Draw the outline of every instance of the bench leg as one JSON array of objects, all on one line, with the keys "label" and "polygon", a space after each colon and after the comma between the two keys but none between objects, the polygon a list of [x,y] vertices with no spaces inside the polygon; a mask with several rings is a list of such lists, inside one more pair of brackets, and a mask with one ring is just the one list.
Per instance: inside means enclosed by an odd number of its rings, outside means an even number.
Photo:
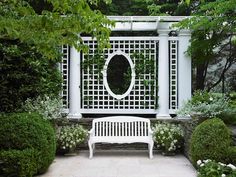
[{"label": "bench leg", "polygon": [[92,158],[93,156],[93,144],[89,141],[88,140],[89,152],[89,158]]},{"label": "bench leg", "polygon": [[92,144],[93,151],[95,151],[95,144],[96,143]]},{"label": "bench leg", "polygon": [[148,144],[149,152],[149,158],[152,159],[153,157],[153,150],[154,142],[152,141]]}]

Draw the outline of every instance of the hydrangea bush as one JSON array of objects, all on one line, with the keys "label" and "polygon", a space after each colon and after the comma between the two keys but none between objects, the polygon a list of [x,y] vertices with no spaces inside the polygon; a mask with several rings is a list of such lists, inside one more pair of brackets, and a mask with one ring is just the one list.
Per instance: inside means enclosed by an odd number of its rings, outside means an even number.
[{"label": "hydrangea bush", "polygon": [[43,96],[39,96],[35,99],[27,99],[23,105],[22,107],[24,111],[31,112],[35,112],[43,116],[44,119],[53,120],[60,118],[61,118],[61,114],[63,107],[62,99],[58,98],[50,98],[49,96],[45,95]]},{"label": "hydrangea bush", "polygon": [[204,91],[196,91],[191,99],[184,104],[182,108],[180,108],[177,112],[178,115],[183,116],[194,114],[200,114],[210,118],[218,116],[226,112],[231,112],[232,110],[229,105],[229,99],[225,96],[221,94],[217,94],[211,93]]},{"label": "hydrangea bush", "polygon": [[58,151],[70,152],[74,150],[76,147],[78,145],[83,142],[84,142],[87,137],[88,133],[88,131],[84,129],[81,125],[75,124],[71,125],[68,125],[59,127],[57,133],[57,147]]},{"label": "hydrangea bush", "polygon": [[163,154],[172,154],[174,153],[183,146],[183,138],[184,134],[183,130],[180,125],[169,123],[157,123],[153,128],[153,132],[154,140],[157,144],[157,147],[161,149]]},{"label": "hydrangea bush", "polygon": [[230,164],[227,164],[229,165],[219,162],[218,162],[211,160],[207,159],[209,160],[199,160],[197,161],[198,169],[198,177],[235,177],[236,175],[236,167],[234,165]]}]

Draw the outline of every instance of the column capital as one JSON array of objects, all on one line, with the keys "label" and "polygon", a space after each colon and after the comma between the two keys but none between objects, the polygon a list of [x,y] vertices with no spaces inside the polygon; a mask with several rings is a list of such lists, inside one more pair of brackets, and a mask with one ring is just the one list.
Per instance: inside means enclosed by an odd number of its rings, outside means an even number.
[{"label": "column capital", "polygon": [[158,32],[159,36],[168,37],[169,35],[170,30],[164,29],[158,29]]}]

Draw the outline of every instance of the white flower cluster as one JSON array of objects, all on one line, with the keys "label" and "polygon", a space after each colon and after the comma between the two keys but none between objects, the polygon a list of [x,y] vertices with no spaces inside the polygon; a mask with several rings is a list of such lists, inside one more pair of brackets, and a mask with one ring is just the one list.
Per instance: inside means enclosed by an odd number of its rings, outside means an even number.
[{"label": "white flower cluster", "polygon": [[199,176],[201,175],[203,176],[207,174],[210,175],[211,172],[219,171],[216,173],[221,175],[221,177],[233,176],[236,176],[236,166],[235,166],[231,164],[226,164],[219,162],[218,163],[212,160],[208,159],[206,160],[199,160],[198,159],[197,164],[199,167]]},{"label": "white flower cluster", "polygon": [[50,119],[48,120],[56,119],[61,117],[61,112],[63,107],[62,100],[59,98],[50,98],[49,96],[45,95],[44,96],[40,96],[35,99],[27,99],[23,105],[22,108],[23,106],[24,111],[31,112],[35,112],[43,116],[44,119]]},{"label": "white flower cluster", "polygon": [[69,126],[69,125],[58,128],[57,135],[57,142],[60,149],[73,149],[79,144],[84,141],[87,136],[88,132],[82,126],[77,124],[78,125],[73,125]]},{"label": "white flower cluster", "polygon": [[166,152],[174,152],[179,148],[181,147],[181,141],[183,140],[183,136],[184,134],[182,129],[180,125],[178,125],[170,123],[158,123],[160,124],[156,124],[153,128],[153,132],[154,140],[157,144],[158,148],[160,148],[164,150]]}]

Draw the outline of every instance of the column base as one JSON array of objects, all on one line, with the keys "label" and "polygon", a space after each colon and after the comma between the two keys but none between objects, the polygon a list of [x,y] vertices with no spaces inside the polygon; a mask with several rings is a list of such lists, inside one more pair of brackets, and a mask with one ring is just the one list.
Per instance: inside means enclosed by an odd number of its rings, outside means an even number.
[{"label": "column base", "polygon": [[156,117],[156,119],[172,119],[170,115],[168,114],[157,114]]},{"label": "column base", "polygon": [[82,114],[80,113],[74,113],[76,114],[69,113],[67,117],[69,119],[81,119],[82,118]]}]

